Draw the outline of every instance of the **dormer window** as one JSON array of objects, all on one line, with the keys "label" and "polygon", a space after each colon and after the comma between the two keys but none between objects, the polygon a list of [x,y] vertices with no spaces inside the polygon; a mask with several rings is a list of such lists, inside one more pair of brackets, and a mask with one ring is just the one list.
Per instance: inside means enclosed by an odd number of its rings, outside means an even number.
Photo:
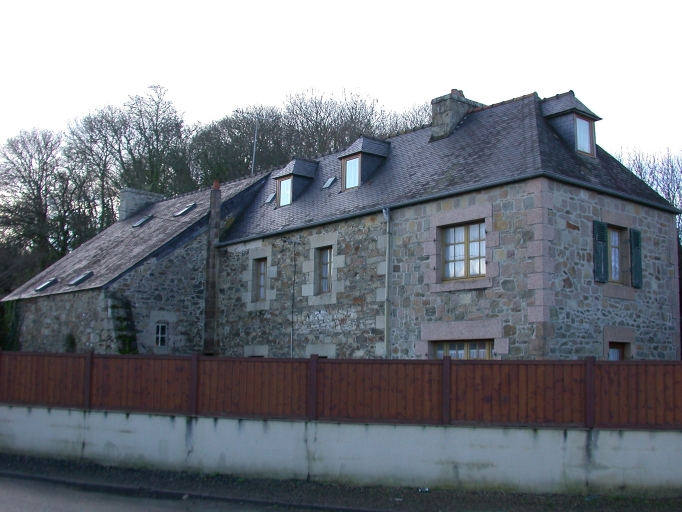
[{"label": "dormer window", "polygon": [[291,204],[292,200],[292,177],[291,176],[278,180],[278,189],[277,193],[278,197],[278,206],[285,206]]},{"label": "dormer window", "polygon": [[343,189],[346,190],[359,187],[360,183],[360,155],[342,160],[342,171]]},{"label": "dormer window", "polygon": [[576,137],[576,151],[593,156],[595,154],[594,147],[594,125],[593,121],[587,119],[576,115],[575,117]]}]

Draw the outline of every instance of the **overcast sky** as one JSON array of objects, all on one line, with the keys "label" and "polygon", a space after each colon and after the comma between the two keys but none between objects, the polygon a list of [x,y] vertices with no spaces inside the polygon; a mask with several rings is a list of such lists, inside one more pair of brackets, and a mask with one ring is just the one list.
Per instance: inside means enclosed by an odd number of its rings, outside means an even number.
[{"label": "overcast sky", "polygon": [[447,93],[453,88],[462,89],[467,98],[490,104],[536,91],[542,98],[570,90],[603,120],[596,124],[597,142],[608,151],[617,152],[621,147],[656,152],[669,148],[676,153],[682,150],[678,121],[682,116],[680,95],[681,7],[674,0],[541,2],[517,1],[378,2],[226,1],[15,1],[0,2],[0,50],[3,59],[0,86],[0,142],[32,127],[63,131],[69,121],[109,104],[121,107],[129,95],[144,94],[148,85],[159,84],[169,89],[168,96],[189,122],[206,123],[253,104],[280,105],[287,95],[312,88],[336,96],[344,90],[377,98],[384,107],[399,110]]}]

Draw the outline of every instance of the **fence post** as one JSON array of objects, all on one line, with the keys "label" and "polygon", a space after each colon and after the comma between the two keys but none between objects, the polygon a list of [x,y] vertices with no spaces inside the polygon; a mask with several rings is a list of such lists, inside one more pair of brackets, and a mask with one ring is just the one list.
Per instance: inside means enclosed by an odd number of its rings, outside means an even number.
[{"label": "fence post", "polygon": [[197,405],[198,383],[198,352],[194,352],[191,356],[190,386],[190,416],[197,416]]},{"label": "fence post", "polygon": [[317,421],[317,371],[318,355],[314,354],[310,356],[309,371],[309,378],[308,401],[308,412],[310,421]]},{"label": "fence post", "polygon": [[93,351],[88,351],[85,355],[84,382],[84,391],[83,406],[84,410],[89,410],[91,407],[91,391],[92,371],[92,367]]},{"label": "fence post", "polygon": [[588,356],[585,360],[585,389],[586,393],[585,400],[585,427],[589,429],[593,429],[595,425],[595,356]]},{"label": "fence post", "polygon": [[450,356],[444,356],[442,362],[442,424],[450,424],[450,408],[451,388],[450,384],[451,358]]}]

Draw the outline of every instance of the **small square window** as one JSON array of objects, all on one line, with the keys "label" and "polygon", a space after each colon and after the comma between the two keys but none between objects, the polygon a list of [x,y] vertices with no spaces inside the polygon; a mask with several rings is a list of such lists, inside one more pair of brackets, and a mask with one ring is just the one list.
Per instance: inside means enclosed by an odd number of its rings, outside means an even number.
[{"label": "small square window", "polygon": [[464,360],[484,360],[491,359],[492,353],[492,341],[488,340],[479,340],[475,341],[456,341],[434,342],[432,348],[432,358],[437,359],[441,359],[445,356],[449,356],[453,359]]},{"label": "small square window", "polygon": [[630,344],[622,342],[609,342],[608,349],[608,360],[613,361],[627,360],[630,356]]},{"label": "small square window", "polygon": [[576,130],[576,148],[578,152],[594,155],[594,122],[581,117],[576,116],[575,120]]},{"label": "small square window", "polygon": [[346,190],[359,187],[360,183],[360,156],[356,156],[342,161],[342,171],[343,189]]},{"label": "small square window", "polygon": [[485,257],[486,249],[485,226],[484,222],[444,228],[442,234],[442,272],[443,280],[456,279],[480,276],[486,274],[486,262]]},{"label": "small square window", "polygon": [[254,277],[253,282],[253,301],[264,301],[266,298],[266,279],[267,259],[264,258],[253,260]]},{"label": "small square window", "polygon": [[318,274],[318,287],[317,294],[327,293],[332,291],[332,282],[331,278],[332,274],[332,247],[324,247],[317,250],[317,254],[318,266],[317,270]]},{"label": "small square window", "polygon": [[164,323],[157,323],[156,326],[155,344],[159,347],[166,347],[168,339],[168,325]]},{"label": "small square window", "polygon": [[285,206],[291,204],[292,200],[292,178],[288,177],[278,181],[278,206]]}]

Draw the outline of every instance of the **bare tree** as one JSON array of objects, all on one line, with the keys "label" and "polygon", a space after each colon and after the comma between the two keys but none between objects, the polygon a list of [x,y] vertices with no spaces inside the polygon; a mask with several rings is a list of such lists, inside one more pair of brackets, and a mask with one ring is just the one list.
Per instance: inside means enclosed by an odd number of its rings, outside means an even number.
[{"label": "bare tree", "polygon": [[[614,156],[619,160],[637,176],[648,184],[675,207],[682,210],[682,153],[674,155],[668,150],[662,154],[648,154],[636,149],[625,152],[622,150]],[[682,234],[682,219],[678,214],[677,221],[678,233]]]}]

